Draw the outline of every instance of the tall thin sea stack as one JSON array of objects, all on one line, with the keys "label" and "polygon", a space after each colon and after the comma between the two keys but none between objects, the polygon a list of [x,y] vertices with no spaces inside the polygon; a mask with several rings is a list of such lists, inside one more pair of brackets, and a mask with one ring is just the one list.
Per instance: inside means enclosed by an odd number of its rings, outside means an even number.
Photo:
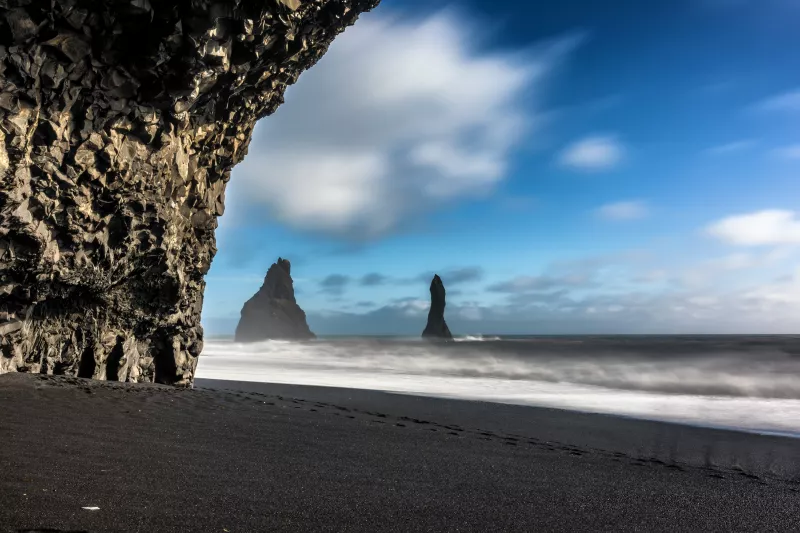
[{"label": "tall thin sea stack", "polygon": [[363,12],[376,6],[380,0],[104,0],[0,0],[0,372],[18,371],[65,374],[112,380],[190,385],[202,346],[201,312],[205,277],[216,251],[214,233],[224,208],[224,193],[232,168],[245,156],[256,120],[274,112],[283,101],[284,90],[323,55],[331,41]]},{"label": "tall thin sea stack", "polygon": [[430,286],[431,302],[426,326],[422,334],[422,337],[429,340],[450,341],[453,337],[448,327],[444,318],[446,292],[442,280],[438,275],[434,275]]}]

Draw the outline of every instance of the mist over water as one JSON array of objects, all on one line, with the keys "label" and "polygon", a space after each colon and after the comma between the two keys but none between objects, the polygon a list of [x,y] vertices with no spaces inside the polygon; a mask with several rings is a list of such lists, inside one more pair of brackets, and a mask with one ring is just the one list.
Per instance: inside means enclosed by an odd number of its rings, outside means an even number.
[{"label": "mist over water", "polygon": [[800,336],[729,336],[485,337],[476,336],[459,338],[456,343],[438,345],[410,339],[364,338],[324,339],[308,342],[269,341],[247,345],[219,339],[208,339],[196,373],[198,378],[284,383],[356,388],[552,407],[754,431],[800,435]]}]

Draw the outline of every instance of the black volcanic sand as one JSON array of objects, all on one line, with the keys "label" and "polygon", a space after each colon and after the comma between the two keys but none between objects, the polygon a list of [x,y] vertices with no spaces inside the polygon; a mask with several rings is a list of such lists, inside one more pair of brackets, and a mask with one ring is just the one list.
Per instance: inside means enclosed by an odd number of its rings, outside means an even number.
[{"label": "black volcanic sand", "polygon": [[[796,531],[800,529],[800,484],[793,479],[791,451],[800,456],[800,441],[534,408],[394,395],[367,391],[197,380],[198,386],[239,387],[238,391],[174,389],[155,385],[128,385],[61,377],[11,374],[0,376],[0,531],[13,531],[487,531]],[[717,462],[723,458],[738,465],[729,468]],[[655,444],[658,439],[667,443],[668,452]],[[693,466],[700,459],[709,464]]]}]

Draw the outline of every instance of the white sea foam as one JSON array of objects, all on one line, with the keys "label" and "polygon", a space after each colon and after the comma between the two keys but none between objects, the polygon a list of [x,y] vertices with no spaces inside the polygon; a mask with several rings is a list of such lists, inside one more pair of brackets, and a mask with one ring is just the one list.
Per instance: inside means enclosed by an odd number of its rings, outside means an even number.
[{"label": "white sea foam", "polygon": [[455,337],[453,341],[460,342],[474,342],[495,341],[499,341],[502,339],[499,337],[485,337],[481,335],[467,335],[462,337]]},{"label": "white sea foam", "polygon": [[421,343],[397,342],[322,341],[299,343],[279,341],[245,344],[208,339],[196,373],[199,378],[358,388],[415,394],[551,407],[694,424],[800,436],[800,385],[796,371],[797,359],[751,357],[747,362],[717,354],[709,357],[653,358],[570,356],[539,354],[531,358],[478,345],[474,349],[461,344],[454,349]]}]

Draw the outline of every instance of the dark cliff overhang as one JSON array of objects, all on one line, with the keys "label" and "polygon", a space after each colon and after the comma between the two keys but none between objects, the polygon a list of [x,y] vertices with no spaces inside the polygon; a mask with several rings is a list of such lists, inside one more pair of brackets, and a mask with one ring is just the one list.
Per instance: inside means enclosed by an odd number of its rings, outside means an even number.
[{"label": "dark cliff overhang", "polygon": [[214,233],[224,208],[225,190],[232,168],[246,155],[255,121],[274,112],[283,101],[284,89],[324,54],[332,40],[363,12],[376,6],[379,0],[105,0],[0,0],[0,372],[19,371],[78,375],[100,379],[191,384],[202,345],[201,314],[205,275],[216,251]]}]

